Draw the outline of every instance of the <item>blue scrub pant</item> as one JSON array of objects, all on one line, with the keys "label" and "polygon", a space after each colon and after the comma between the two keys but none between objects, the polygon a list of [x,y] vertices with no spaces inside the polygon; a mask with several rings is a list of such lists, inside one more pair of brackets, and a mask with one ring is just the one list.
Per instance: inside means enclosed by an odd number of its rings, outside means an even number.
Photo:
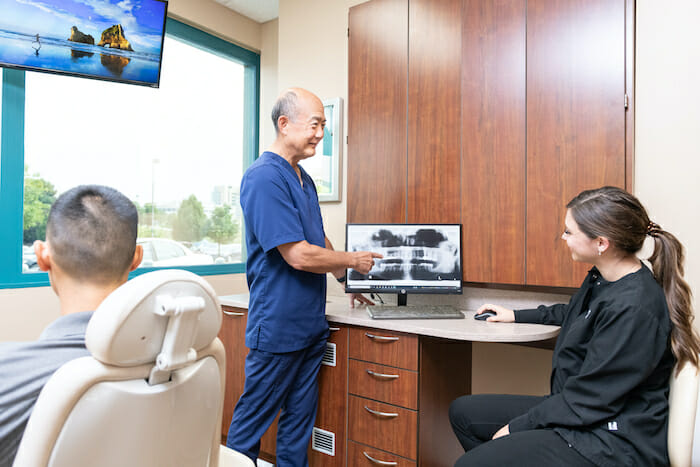
[{"label": "blue scrub pant", "polygon": [[276,449],[276,463],[278,467],[296,466],[303,467],[308,466],[307,450],[316,416],[318,397],[318,387],[317,378],[322,358],[326,348],[326,338],[302,350],[286,353],[273,353],[260,350],[250,350],[246,358],[244,392],[236,405],[227,438],[227,446],[244,454],[255,461],[259,455],[261,438],[281,410],[278,426]]}]

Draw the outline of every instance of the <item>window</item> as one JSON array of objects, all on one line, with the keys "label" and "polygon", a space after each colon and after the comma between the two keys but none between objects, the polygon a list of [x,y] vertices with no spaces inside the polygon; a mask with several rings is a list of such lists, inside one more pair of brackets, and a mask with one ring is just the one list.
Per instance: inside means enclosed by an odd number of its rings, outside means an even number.
[{"label": "window", "polygon": [[259,75],[259,55],[168,18],[159,89],[48,74],[4,70],[2,115],[9,117],[2,120],[0,199],[2,255],[0,259],[0,288],[49,284],[45,273],[38,272],[31,245],[35,239],[44,239],[49,204],[63,191],[80,184],[94,183],[113,186],[133,200],[139,211],[139,242],[144,248],[144,260],[138,274],[156,267],[184,267],[200,274],[244,272],[243,227],[238,192],[243,171],[257,156]]}]

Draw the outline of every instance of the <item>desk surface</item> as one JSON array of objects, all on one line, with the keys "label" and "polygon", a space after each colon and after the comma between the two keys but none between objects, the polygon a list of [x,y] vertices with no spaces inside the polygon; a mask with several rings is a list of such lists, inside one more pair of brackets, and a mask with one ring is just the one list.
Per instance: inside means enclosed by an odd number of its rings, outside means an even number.
[{"label": "desk surface", "polygon": [[[557,336],[559,332],[559,326],[516,323],[490,323],[473,319],[475,311],[462,310],[466,316],[464,319],[455,319],[377,320],[370,318],[364,306],[359,306],[353,309],[349,307],[349,301],[344,297],[331,297],[327,300],[326,313],[328,321],[341,324],[346,324],[448,339],[479,342],[535,342],[549,339]],[[218,297],[222,305],[239,308],[248,308],[248,294],[239,294]]]}]

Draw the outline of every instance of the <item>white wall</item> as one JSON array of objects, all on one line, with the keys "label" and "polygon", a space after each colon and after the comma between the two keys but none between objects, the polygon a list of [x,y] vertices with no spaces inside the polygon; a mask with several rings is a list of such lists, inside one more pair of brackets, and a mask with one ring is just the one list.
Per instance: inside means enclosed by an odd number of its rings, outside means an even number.
[{"label": "white wall", "polygon": [[700,170],[700,41],[697,22],[700,17],[700,3],[696,0],[677,0],[670,2],[659,0],[637,1],[636,44],[636,137],[635,192],[648,209],[652,220],[677,236],[686,248],[686,278],[695,294],[694,302],[696,312],[699,306],[700,282],[700,185],[698,178]]},{"label": "white wall", "polygon": [[[341,96],[344,103],[343,135],[347,135],[347,99],[348,77],[347,34],[349,8],[367,0],[287,0],[280,2],[279,9],[278,87],[280,91],[290,87],[301,87],[311,90],[323,100]],[[341,201],[337,203],[322,203],[322,212],[326,234],[337,250],[344,248],[346,209],[346,186],[343,175],[347,170],[347,147],[344,141],[342,147],[342,186]]]},{"label": "white wall", "polygon": [[279,21],[275,19],[262,24],[262,47],[265,53],[261,54],[261,88],[260,111],[260,153],[270,146],[275,139],[275,133],[273,124],[270,116],[273,104],[281,90],[278,89],[278,78],[277,74],[278,62],[278,31]]},{"label": "white wall", "polygon": [[211,0],[168,0],[168,15],[178,20],[186,23],[226,40],[248,49],[258,52],[262,50],[261,24],[241,15]]}]

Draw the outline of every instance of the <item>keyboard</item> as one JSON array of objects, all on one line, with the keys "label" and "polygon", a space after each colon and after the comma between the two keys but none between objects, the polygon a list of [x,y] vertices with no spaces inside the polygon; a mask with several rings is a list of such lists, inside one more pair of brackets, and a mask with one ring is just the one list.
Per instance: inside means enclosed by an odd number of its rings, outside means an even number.
[{"label": "keyboard", "polygon": [[374,319],[459,319],[464,318],[464,314],[453,306],[447,305],[404,306],[379,305],[367,306],[368,315]]}]

